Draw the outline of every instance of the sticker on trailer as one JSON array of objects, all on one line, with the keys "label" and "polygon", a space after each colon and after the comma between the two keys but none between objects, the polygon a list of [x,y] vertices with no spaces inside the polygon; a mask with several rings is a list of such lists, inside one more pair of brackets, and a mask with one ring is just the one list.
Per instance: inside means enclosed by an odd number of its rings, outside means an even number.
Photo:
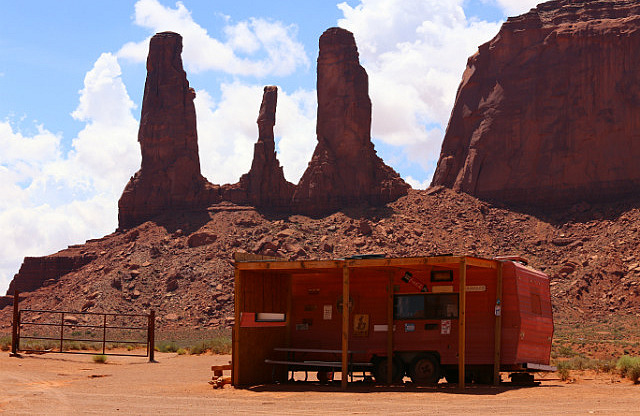
[{"label": "sticker on trailer", "polygon": [[415,323],[405,323],[404,328],[406,333],[407,332],[414,332],[415,330]]},{"label": "sticker on trailer", "polygon": [[303,323],[299,324],[296,324],[295,327],[296,331],[304,331],[309,330],[309,326],[308,323]]},{"label": "sticker on trailer", "polygon": [[374,325],[374,332],[387,332],[388,330],[388,325]]},{"label": "sticker on trailer", "polygon": [[451,332],[451,320],[442,320],[441,323],[441,334],[444,335],[449,335]]},{"label": "sticker on trailer", "polygon": [[469,292],[482,292],[486,291],[486,285],[474,285],[472,286],[466,286],[466,291]]},{"label": "sticker on trailer", "polygon": [[354,320],[353,335],[361,337],[367,337],[369,333],[369,314],[354,314]]},{"label": "sticker on trailer", "polygon": [[323,319],[326,320],[331,320],[332,318],[332,305],[330,304],[326,304],[328,305],[324,305],[323,314]]}]

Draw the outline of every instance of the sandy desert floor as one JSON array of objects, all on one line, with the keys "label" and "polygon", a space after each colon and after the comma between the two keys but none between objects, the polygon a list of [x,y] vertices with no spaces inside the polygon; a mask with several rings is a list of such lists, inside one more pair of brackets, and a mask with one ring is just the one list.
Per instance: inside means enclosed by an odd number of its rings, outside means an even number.
[{"label": "sandy desert floor", "polygon": [[235,414],[271,414],[286,415],[309,414],[444,414],[566,415],[600,414],[605,415],[640,414],[640,387],[611,374],[575,373],[576,381],[572,383],[562,382],[550,374],[538,387],[469,387],[463,391],[445,384],[430,388],[353,386],[346,393],[332,386],[321,386],[302,383],[256,387],[252,389],[235,389],[229,386],[214,390],[207,382],[212,378],[211,365],[227,364],[231,356],[219,355],[182,356],[158,353],[156,363],[149,363],[142,357],[109,357],[107,364],[95,364],[90,355],[25,355],[21,358],[14,358],[3,352],[0,356],[0,414],[65,414],[160,414],[164,415]]}]

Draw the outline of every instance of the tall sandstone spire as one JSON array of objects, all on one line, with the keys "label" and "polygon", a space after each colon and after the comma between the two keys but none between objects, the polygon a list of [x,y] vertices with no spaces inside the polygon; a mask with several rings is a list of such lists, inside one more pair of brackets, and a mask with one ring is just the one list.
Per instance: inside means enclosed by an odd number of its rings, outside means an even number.
[{"label": "tall sandstone spire", "polygon": [[282,169],[276,155],[274,133],[273,129],[276,121],[276,110],[278,90],[276,86],[265,86],[262,101],[257,121],[259,133],[257,142],[254,146],[254,155],[250,171],[241,177],[237,187],[246,193],[247,202],[257,207],[267,207],[273,209],[289,209],[291,200],[295,186],[286,180]]},{"label": "tall sandstone spire", "polygon": [[119,201],[119,228],[128,228],[152,218],[159,213],[180,209],[198,209],[204,207],[215,198],[212,185],[201,175],[198,148],[196,126],[196,117],[194,105],[195,92],[189,85],[181,60],[182,38],[179,34],[171,32],[164,32],[154,35],[150,40],[147,64],[147,72],[138,138],[141,147],[142,161],[140,170],[129,180]]},{"label": "tall sandstone spire", "polygon": [[494,39],[481,46],[476,54],[469,58],[451,115],[432,185],[442,185],[486,199],[514,206],[560,207],[584,201],[595,202],[640,195],[640,43],[640,2],[627,0],[556,0],[541,4],[527,13],[507,20]]},{"label": "tall sandstone spire", "polygon": [[359,57],[353,33],[340,28],[330,28],[320,37],[317,67],[317,89],[318,107],[316,132],[318,143],[311,160],[294,193],[293,205],[303,212],[314,214],[321,214],[347,205],[365,202],[375,205],[392,201],[407,193],[409,187],[392,168],[388,166],[377,156],[370,138],[371,118],[371,103],[368,93],[368,75],[359,62]]}]

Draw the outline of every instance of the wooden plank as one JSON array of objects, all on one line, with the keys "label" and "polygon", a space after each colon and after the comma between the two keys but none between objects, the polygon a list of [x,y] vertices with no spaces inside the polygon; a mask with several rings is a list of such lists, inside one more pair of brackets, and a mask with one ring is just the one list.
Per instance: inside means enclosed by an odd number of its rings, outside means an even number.
[{"label": "wooden plank", "polygon": [[393,330],[394,320],[393,322],[394,290],[393,286],[394,282],[394,274],[389,272],[389,278],[387,286],[387,358],[387,378],[386,382],[390,385],[393,381],[392,379],[393,365]]},{"label": "wooden plank", "polygon": [[234,386],[238,386],[238,380],[239,371],[238,367],[239,363],[239,347],[238,349],[239,339],[238,333],[240,325],[241,303],[244,300],[241,292],[242,286],[242,272],[236,268],[234,272],[235,277],[234,280],[234,309],[235,323],[232,330],[232,369],[231,373],[232,383]]},{"label": "wooden plank", "polygon": [[[501,313],[495,317],[495,324],[494,355],[494,385],[499,385],[500,381],[501,348],[502,313]],[[500,306],[502,309],[503,263],[499,262],[497,271],[496,298],[496,306],[500,301]]]},{"label": "wooden plank", "polygon": [[349,346],[349,316],[350,274],[348,267],[343,267],[343,291],[342,314],[342,373],[341,386],[344,391],[347,387],[348,377],[349,368],[348,370]]},{"label": "wooden plank", "polygon": [[244,262],[236,263],[236,268],[243,270],[287,270],[291,271],[311,269],[311,270],[318,269],[337,269],[342,268],[345,263],[343,260],[320,260],[316,261],[295,261],[291,262],[285,261],[261,262]]},{"label": "wooden plank", "polygon": [[465,258],[461,258],[459,266],[459,305],[458,352],[458,368],[459,386],[462,390],[465,386],[465,359],[466,325],[466,263]]},{"label": "wooden plank", "polygon": [[467,257],[465,258],[467,266],[473,266],[477,267],[493,269],[497,269],[498,268],[498,264],[499,262],[494,260],[484,259],[472,257]]},{"label": "wooden plank", "polygon": [[459,263],[461,257],[457,256],[436,256],[434,257],[423,257],[401,258],[357,259],[347,260],[346,262],[348,266],[353,268],[360,267],[402,267],[428,265],[444,265],[448,264],[455,265]]}]

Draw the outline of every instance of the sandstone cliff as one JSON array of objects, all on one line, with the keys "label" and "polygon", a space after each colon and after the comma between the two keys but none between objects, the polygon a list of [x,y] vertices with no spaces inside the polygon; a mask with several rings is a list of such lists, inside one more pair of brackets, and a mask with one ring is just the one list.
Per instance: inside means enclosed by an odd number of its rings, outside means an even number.
[{"label": "sandstone cliff", "polygon": [[478,52],[469,59],[456,99],[442,147],[441,154],[432,184],[442,185],[486,199],[514,205],[558,206],[584,201],[605,201],[639,193],[640,185],[640,99],[640,5],[637,1],[584,0],[559,0],[545,3],[521,16],[508,19],[494,39],[480,47]]},{"label": "sandstone cliff", "polygon": [[295,191],[293,204],[302,212],[313,213],[327,212],[346,205],[363,202],[377,205],[392,201],[407,193],[408,186],[393,169],[386,165],[376,154],[370,137],[371,119],[371,102],[368,95],[368,75],[359,63],[357,47],[352,33],[340,28],[330,28],[320,37],[317,70],[317,87],[318,107],[316,131],[318,142],[312,158]]},{"label": "sandstone cliff", "polygon": [[181,61],[182,38],[178,33],[164,32],[151,37],[147,62],[147,72],[138,139],[140,143],[142,155],[141,169],[130,179],[119,201],[119,228],[126,228],[136,225],[155,216],[159,213],[181,209],[202,209],[215,199],[216,192],[201,174],[197,143],[196,116],[194,105],[195,92],[189,85]]}]

